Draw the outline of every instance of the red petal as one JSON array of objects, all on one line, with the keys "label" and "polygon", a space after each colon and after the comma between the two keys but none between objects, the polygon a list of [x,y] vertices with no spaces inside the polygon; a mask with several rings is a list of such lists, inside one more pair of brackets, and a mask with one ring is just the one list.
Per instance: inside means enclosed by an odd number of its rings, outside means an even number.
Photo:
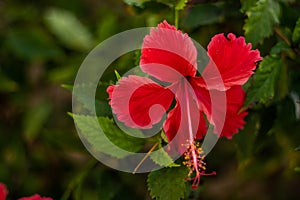
[{"label": "red petal", "polygon": [[[244,118],[248,113],[245,111],[240,112],[240,110],[244,104],[245,94],[241,86],[234,86],[226,91],[210,90],[205,89],[200,82],[199,79],[194,78],[190,81],[197,96],[201,110],[203,110],[207,117],[210,123],[214,125],[214,132],[221,136],[226,137],[230,139],[232,135],[237,133],[238,129],[242,129],[245,123]],[[212,98],[214,102],[212,104]]]},{"label": "red petal", "polygon": [[182,76],[195,76],[197,69],[197,52],[195,47],[191,39],[186,33],[184,34],[173,26],[169,25],[165,20],[164,22],[160,23],[156,29],[151,29],[150,34],[145,37],[142,48],[142,55],[140,61],[140,66],[143,71],[158,79],[162,81],[169,82],[176,82]]},{"label": "red petal", "polygon": [[108,93],[110,101],[109,102],[110,106],[111,105],[111,101],[113,90],[114,92],[115,85],[111,85],[107,87],[109,88],[106,89],[107,94]]},{"label": "red petal", "polygon": [[42,197],[38,194],[36,194],[34,195],[29,197],[25,197],[18,199],[21,200],[52,200],[52,198],[46,197]]},{"label": "red petal", "polygon": [[0,184],[0,200],[5,200],[8,193],[8,191],[5,185],[1,183]]},{"label": "red petal", "polygon": [[233,86],[232,88],[226,91],[227,101],[227,105],[226,118],[224,126],[221,135],[229,139],[231,139],[234,134],[238,133],[238,129],[243,129],[245,123],[244,119],[245,117],[248,113],[245,111],[240,112],[243,106],[245,98],[246,95],[241,86]]},{"label": "red petal", "polygon": [[148,78],[132,75],[128,77],[124,77],[119,80],[119,84],[112,88],[108,88],[108,92],[110,93],[112,111],[117,115],[118,120],[125,123],[125,125],[135,128],[151,128],[153,124],[158,123],[161,119],[163,115],[170,106],[174,98],[174,94],[168,89],[162,87],[154,82]]},{"label": "red petal", "polygon": [[[262,59],[258,50],[251,50],[251,43],[246,44],[244,37],[238,37],[237,39],[235,35],[230,33],[226,38],[224,34],[219,34],[214,36],[208,46],[208,54],[212,61],[207,65],[202,74],[203,77],[210,89],[225,90],[234,85],[243,85],[253,73],[253,71],[256,67],[256,63]],[[224,85],[220,79],[220,75],[221,75]]]},{"label": "red petal", "polygon": [[[188,141],[196,139],[200,139],[206,134],[207,130],[206,120],[204,118],[203,113],[199,109],[197,103],[193,97],[193,94],[188,93],[188,99],[186,93],[186,89],[184,89],[184,84],[178,83],[176,90],[176,98],[177,102],[175,107],[169,112],[166,120],[163,127],[169,141],[171,141],[174,143],[174,147],[182,154],[186,149],[184,145],[188,143]],[[189,106],[190,114],[187,110],[187,106]],[[190,122],[192,132],[191,133],[189,124]],[[191,121],[188,121],[189,116]]]}]

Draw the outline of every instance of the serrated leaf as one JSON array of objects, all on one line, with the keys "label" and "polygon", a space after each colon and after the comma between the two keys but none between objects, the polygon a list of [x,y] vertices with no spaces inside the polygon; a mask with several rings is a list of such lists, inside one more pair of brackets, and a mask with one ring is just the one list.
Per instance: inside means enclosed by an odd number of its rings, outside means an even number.
[{"label": "serrated leaf", "polygon": [[[89,111],[93,109],[94,106],[97,114],[97,115],[102,116],[111,116],[111,109],[107,101],[99,100],[94,96],[90,95],[94,93],[94,88],[92,84],[91,85],[87,84],[80,84],[76,85],[71,88],[71,87],[67,85],[64,85],[62,86],[69,90],[73,90],[73,95],[75,95],[76,96],[78,101],[82,104],[83,107]],[[105,88],[109,85],[101,85]],[[101,99],[105,99],[107,98],[105,95],[105,97]],[[75,91],[74,89],[75,86]],[[95,104],[92,103],[94,102]]]},{"label": "serrated leaf", "polygon": [[277,56],[269,56],[264,58],[256,72],[253,78],[254,78],[253,82],[252,83],[248,89],[248,91],[246,99],[246,105],[249,105],[257,102],[263,104],[268,104],[274,97],[276,84],[278,77],[279,73],[281,70],[282,63],[281,59]]},{"label": "serrated leaf", "polygon": [[298,43],[296,42],[300,42],[300,18],[299,18],[296,23],[296,25],[293,32],[292,37],[293,42]]},{"label": "serrated leaf", "polygon": [[[144,145],[144,140],[130,136],[125,133],[114,124],[113,120],[106,117],[99,117],[99,118],[91,116],[83,115],[71,114],[76,124],[80,131],[80,135],[82,140],[86,142],[90,145],[90,149],[95,153],[100,152],[110,155],[117,158],[121,158],[133,154],[130,152],[136,152],[140,150]],[[103,133],[102,134],[98,125],[100,125]],[[111,141],[112,143],[108,142]]]},{"label": "serrated leaf", "polygon": [[159,149],[155,151],[150,154],[150,156],[151,160],[155,162],[157,164],[161,166],[168,167],[166,166],[173,167],[179,167],[180,165],[174,163],[174,162],[170,156],[168,154],[162,147],[161,143],[161,139],[157,142],[159,143],[158,148]]},{"label": "serrated leaf", "polygon": [[153,171],[149,173],[147,181],[148,183],[148,189],[149,187],[151,197],[154,198],[162,200],[178,200],[184,198],[187,189],[186,184],[184,178],[186,178],[188,171],[186,168],[182,167],[178,167],[176,168],[164,168],[157,171]]},{"label": "serrated leaf", "polygon": [[76,18],[73,13],[66,10],[65,10],[53,8],[48,10],[47,10],[44,16],[44,19],[45,23],[53,34],[57,36],[58,39],[68,47],[75,50],[88,50],[91,48],[93,41],[92,36],[85,26]]},{"label": "serrated leaf", "polygon": [[[133,137],[125,133],[120,129],[115,124],[113,120],[106,117],[99,117],[99,123],[104,132],[111,141],[118,146],[128,151],[135,152],[139,151],[144,145],[145,143],[143,139]],[[142,135],[141,131],[140,134],[141,135]]]},{"label": "serrated leaf", "polygon": [[259,0],[256,5],[256,6],[253,7],[248,11],[246,13],[248,17],[243,28],[245,31],[246,40],[254,45],[258,44],[263,42],[264,38],[271,36],[273,32],[273,26],[277,23],[279,23],[280,7],[279,3],[277,1],[273,0]]},{"label": "serrated leaf", "polygon": [[161,133],[161,137],[164,142],[168,143],[169,142],[166,134],[162,129]]}]

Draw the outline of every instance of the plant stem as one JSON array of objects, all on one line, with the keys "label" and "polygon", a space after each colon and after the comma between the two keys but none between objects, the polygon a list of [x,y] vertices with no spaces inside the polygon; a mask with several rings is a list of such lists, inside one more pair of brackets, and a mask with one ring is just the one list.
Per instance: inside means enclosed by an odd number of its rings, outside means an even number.
[{"label": "plant stem", "polygon": [[158,144],[158,142],[156,142],[152,147],[143,158],[138,164],[135,168],[133,172],[131,173],[135,174],[141,165],[146,159],[146,158],[150,157],[149,156],[154,150],[157,146]]},{"label": "plant stem", "polygon": [[[292,44],[286,36],[282,33],[280,29],[276,27],[274,30],[276,35],[280,38],[286,43],[287,43],[289,47],[292,47]],[[296,48],[292,48],[293,51],[300,56],[300,50]]]},{"label": "plant stem", "polygon": [[175,17],[174,22],[176,29],[178,29],[179,17],[179,12],[175,7],[174,10],[174,19]]}]

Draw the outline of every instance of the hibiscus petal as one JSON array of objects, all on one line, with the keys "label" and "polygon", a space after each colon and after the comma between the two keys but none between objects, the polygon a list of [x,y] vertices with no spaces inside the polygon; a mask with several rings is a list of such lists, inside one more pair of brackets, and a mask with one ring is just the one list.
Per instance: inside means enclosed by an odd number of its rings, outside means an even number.
[{"label": "hibiscus petal", "polygon": [[[232,85],[243,85],[249,78],[252,74],[256,67],[256,63],[262,59],[258,50],[251,50],[251,43],[246,44],[244,37],[240,37],[236,38],[235,34],[229,33],[226,38],[224,34],[219,34],[214,36],[208,46],[208,56],[212,59],[209,63],[205,68],[202,75],[206,83],[209,87],[209,89],[225,90],[229,89]],[[219,79],[221,75],[223,82]]]},{"label": "hibiscus petal", "polygon": [[52,198],[48,197],[42,197],[38,194],[35,194],[29,197],[24,197],[17,199],[20,200],[52,200]]},{"label": "hibiscus petal", "polygon": [[[197,102],[192,98],[193,94],[188,93],[186,96],[186,90],[184,88],[183,84],[178,84],[178,87],[176,89],[176,98],[177,102],[174,108],[169,112],[166,120],[163,127],[166,134],[170,143],[172,141],[173,147],[177,149],[179,153],[183,153],[186,149],[185,144],[192,140],[197,139],[201,139],[206,134],[207,130],[207,126],[206,121],[202,112],[200,112]],[[188,112],[187,106],[189,106],[189,110]]]},{"label": "hibiscus petal", "polygon": [[[142,47],[142,55],[140,61],[140,66],[143,71],[158,79],[162,81],[169,82],[176,82],[182,76],[195,76],[197,69],[197,52],[195,47],[190,37],[186,33],[184,34],[173,26],[169,25],[166,21],[161,22],[156,29],[151,29],[150,34],[145,37]],[[175,70],[180,73],[174,73],[174,69]]]},{"label": "hibiscus petal", "polygon": [[245,97],[246,95],[241,86],[234,86],[227,90],[226,92],[227,100],[227,104],[226,117],[223,129],[222,128],[221,136],[231,139],[234,134],[238,133],[238,129],[243,129],[245,123],[244,119],[247,114],[248,114],[245,110],[241,111],[242,108],[244,103]]},{"label": "hibiscus petal", "polygon": [[159,85],[148,78],[131,75],[130,76],[121,78],[118,85],[110,86],[107,90],[111,99],[110,102],[112,109],[113,113],[115,113],[118,119],[126,125],[130,127],[137,128],[151,128],[153,124],[158,123],[162,118],[166,111],[170,106],[174,98],[174,94],[170,90]]},{"label": "hibiscus petal", "polygon": [[0,182],[0,200],[5,200],[8,193],[8,191],[6,187],[6,185],[4,185],[4,184]]},{"label": "hibiscus petal", "polygon": [[190,80],[190,82],[194,90],[197,97],[200,108],[206,115],[208,120],[214,127],[214,132],[221,137],[225,137],[229,139],[241,129],[242,129],[245,123],[244,119],[248,112],[244,111],[240,112],[245,100],[245,93],[241,86],[233,86],[226,91],[212,90],[208,90],[202,86],[201,80],[195,78]]}]

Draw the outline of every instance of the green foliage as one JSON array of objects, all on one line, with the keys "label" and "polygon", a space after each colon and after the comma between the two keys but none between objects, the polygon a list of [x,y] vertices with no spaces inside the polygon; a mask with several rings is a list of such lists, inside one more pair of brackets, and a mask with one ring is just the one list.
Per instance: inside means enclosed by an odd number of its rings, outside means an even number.
[{"label": "green foliage", "polygon": [[[128,135],[122,131],[119,127],[114,124],[113,120],[106,117],[100,117],[97,119],[96,117],[80,115],[72,114],[71,115],[74,119],[77,126],[80,129],[83,139],[87,141],[91,147],[94,152],[98,152],[105,153],[112,156],[117,158],[121,158],[131,154],[131,152],[136,152],[140,150],[144,145],[144,140],[133,137]],[[101,130],[99,127],[100,124]],[[122,150],[118,149],[121,148]]]},{"label": "green foliage", "polygon": [[187,186],[186,188],[186,183],[184,179],[186,178],[188,172],[186,168],[180,167],[176,167],[174,168],[164,168],[157,171],[154,171],[149,174],[147,182],[148,182],[148,186],[152,198],[163,200],[177,200],[182,199],[185,197]]},{"label": "green foliage", "polygon": [[280,6],[278,2],[274,0],[259,0],[255,6],[246,11],[248,18],[246,21],[244,26],[245,34],[247,41],[253,43],[253,45],[255,45],[259,43],[262,43],[264,38],[271,36],[273,33],[273,29],[274,25],[279,23],[280,10]]},{"label": "green foliage", "polygon": [[195,28],[199,26],[207,25],[224,22],[228,16],[236,15],[238,13],[236,5],[226,2],[215,2],[217,3],[213,3],[199,4],[191,8],[190,12],[188,13],[185,21],[184,22],[184,26],[188,28]]},{"label": "green foliage", "polygon": [[17,90],[18,88],[18,84],[14,81],[12,80],[0,73],[0,81],[1,79],[0,86],[0,92],[13,92]]},{"label": "green foliage", "polygon": [[300,18],[299,18],[296,23],[296,25],[294,29],[292,37],[293,41],[293,42],[298,43],[296,42],[300,42]]},{"label": "green foliage", "polygon": [[16,54],[22,58],[31,60],[38,59],[43,60],[54,59],[62,55],[62,53],[54,44],[53,46],[53,42],[47,34],[43,31],[39,29],[19,30],[13,30],[8,33],[7,41],[9,48],[11,48]]},{"label": "green foliage", "polygon": [[29,108],[26,113],[25,113],[23,122],[24,126],[24,138],[29,142],[33,142],[41,131],[41,130],[43,127],[50,114],[51,108],[49,102],[41,102],[41,103],[34,107]]},{"label": "green foliage", "polygon": [[241,11],[246,12],[246,11],[252,9],[250,8],[254,7],[257,2],[257,0],[241,0],[241,2],[242,6]]},{"label": "green foliage", "polygon": [[[86,84],[83,84],[74,86],[67,85],[63,85],[63,87],[72,92],[75,86],[76,92],[75,91],[74,94],[82,105],[83,107],[89,111],[91,111],[94,106],[96,113],[98,113],[100,117],[101,116],[111,116],[111,109],[106,100],[108,97],[106,94],[101,96],[101,98],[94,99],[96,98],[91,95],[93,93],[93,89],[92,85]],[[102,84],[98,84],[102,91],[105,91],[108,86],[108,84]],[[95,104],[91,103],[95,101]]]},{"label": "green foliage", "polygon": [[183,10],[185,8],[188,1],[189,0],[180,0],[178,1],[177,2],[177,3],[175,7],[176,10]]},{"label": "green foliage", "polygon": [[286,52],[291,50],[290,46],[286,43],[284,41],[280,41],[274,46],[273,46],[270,52],[270,55],[275,55],[275,56],[280,54],[283,50],[284,51]]},{"label": "green foliage", "polygon": [[53,8],[48,10],[45,14],[44,19],[46,24],[53,34],[55,34],[60,41],[64,43],[67,47],[77,50],[89,50],[93,44],[92,40],[93,42],[92,36],[88,30],[83,25],[71,12],[64,10]]},{"label": "green foliage", "polygon": [[247,96],[245,104],[248,105],[255,103],[266,104],[270,103],[274,97],[277,79],[279,75],[282,66],[282,62],[279,56],[269,56],[264,58],[264,59],[260,64],[259,68],[257,70],[250,87],[248,90]]},{"label": "green foliage", "polygon": [[147,2],[154,1],[164,4],[170,7],[171,8],[175,8],[177,10],[183,10],[186,5],[186,3],[189,1],[187,0],[124,0],[125,3],[132,6],[136,6],[139,7],[144,8],[144,4]]},{"label": "green foliage", "polygon": [[150,158],[157,164],[161,166],[168,167],[178,167],[181,165],[176,164],[169,155],[162,147],[161,142],[162,142],[160,138],[157,142],[158,142],[158,149],[150,154]]},{"label": "green foliage", "polygon": [[143,7],[143,4],[152,0],[124,0],[124,2],[131,6],[134,6]]}]

